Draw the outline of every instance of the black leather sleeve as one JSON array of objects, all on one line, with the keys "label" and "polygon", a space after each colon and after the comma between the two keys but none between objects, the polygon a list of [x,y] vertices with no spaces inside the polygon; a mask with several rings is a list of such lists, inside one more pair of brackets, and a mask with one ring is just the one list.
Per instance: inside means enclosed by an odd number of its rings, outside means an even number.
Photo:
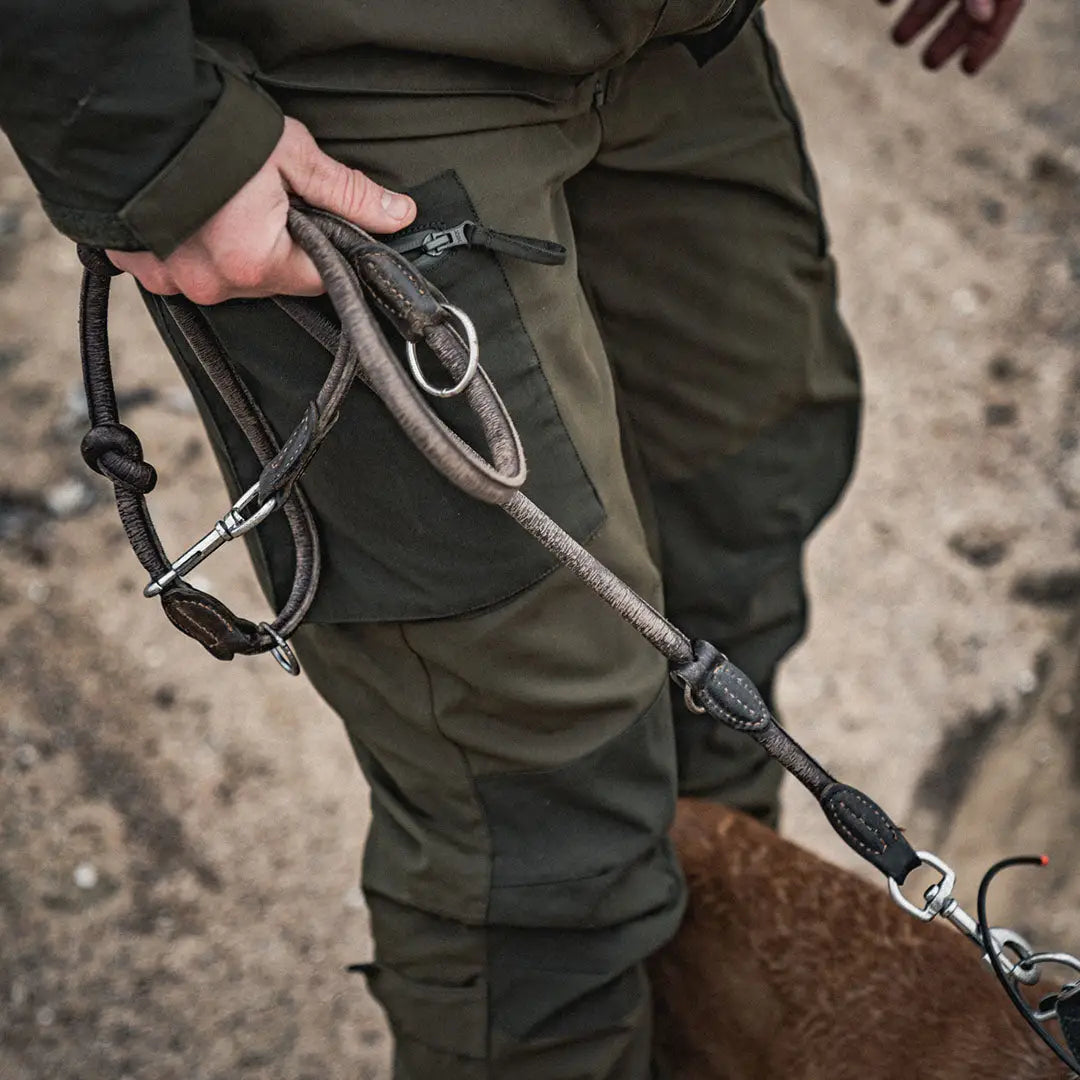
[{"label": "black leather sleeve", "polygon": [[[183,239],[181,227],[164,227],[157,208],[140,215],[136,197],[177,158],[213,114],[227,88],[227,80],[214,62],[201,56],[193,34],[188,0],[0,0],[0,124],[34,183],[53,222],[72,238],[98,246],[166,252]],[[229,97],[235,114],[241,97],[274,122],[255,123],[255,147],[233,152],[236,164],[226,158],[217,169],[205,169],[206,162],[186,162],[187,183],[176,188],[204,187],[194,214],[181,212],[181,225],[190,232],[202,222],[194,220],[214,202],[218,207],[265,161],[281,128],[273,104],[245,84]],[[231,146],[242,143],[232,131]]]}]

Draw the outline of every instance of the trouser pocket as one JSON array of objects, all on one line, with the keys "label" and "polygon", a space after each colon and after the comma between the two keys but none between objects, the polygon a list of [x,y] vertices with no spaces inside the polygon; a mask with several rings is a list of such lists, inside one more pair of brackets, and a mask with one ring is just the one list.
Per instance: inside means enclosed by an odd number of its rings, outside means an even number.
[{"label": "trouser pocket", "polygon": [[[320,530],[324,561],[323,580],[308,619],[326,622],[398,622],[460,615],[490,607],[526,589],[552,571],[556,560],[497,508],[473,500],[436,473],[402,433],[376,396],[357,382],[342,406],[340,418],[304,475],[301,485],[311,501]],[[525,491],[580,541],[588,539],[604,519],[600,503],[566,431],[500,263],[488,246],[431,244],[434,257],[422,248],[423,271],[454,305],[467,312],[477,326],[482,362],[519,428],[530,469]],[[235,301],[204,309],[206,317],[273,427],[282,435],[288,434],[323,381],[331,357],[271,301]],[[198,364],[159,305],[151,299],[160,328],[190,381],[232,484],[242,490],[258,478],[258,466],[223,405],[198,371]],[[411,232],[446,234],[464,222],[482,224],[458,176],[449,171],[411,190],[421,214]],[[279,521],[260,529],[259,542],[275,602],[281,604],[292,582],[292,547]],[[462,399],[432,402],[438,412],[475,445],[483,445],[477,422]],[[402,343],[391,330],[387,337],[397,349]],[[312,301],[332,315],[327,300]],[[515,239],[502,236],[504,248]]]}]

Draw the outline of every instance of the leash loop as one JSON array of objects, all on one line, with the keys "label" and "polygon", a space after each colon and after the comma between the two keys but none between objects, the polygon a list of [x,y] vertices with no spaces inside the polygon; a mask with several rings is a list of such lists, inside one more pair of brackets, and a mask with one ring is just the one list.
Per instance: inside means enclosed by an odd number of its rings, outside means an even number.
[{"label": "leash loop", "polygon": [[[134,551],[151,578],[144,595],[159,596],[169,620],[220,659],[268,651],[291,676],[301,669],[287,640],[306,615],[318,586],[320,559],[315,520],[297,482],[337,417],[342,402],[357,376],[380,397],[404,434],[436,469],[468,495],[500,507],[669,659],[671,678],[683,688],[687,708],[752,737],[812,793],[843,842],[886,875],[892,900],[922,923],[943,917],[979,946],[1019,1011],[1060,1059],[1080,1074],[1080,982],[1048,998],[1037,1017],[1024,1003],[1014,984],[1037,982],[1042,965],[1061,964],[1080,974],[1080,959],[1063,953],[1035,953],[1021,935],[987,925],[986,892],[992,877],[1005,866],[1045,861],[1026,857],[996,863],[980,884],[978,921],[962,910],[954,896],[956,872],[932,852],[914,850],[889,816],[862,791],[838,782],[779,725],[754,683],[710,642],[692,641],[524,495],[525,457],[515,425],[479,360],[477,333],[468,315],[452,305],[401,254],[335,215],[294,204],[288,212],[288,228],[319,271],[341,323],[340,328],[294,298],[276,297],[275,302],[334,356],[326,381],[287,440],[279,441],[196,305],[176,296],[163,302],[250,443],[263,471],[211,530],[177,560],[167,560],[144,500],[156,477],[132,431],[119,423],[109,356],[107,326],[109,280],[117,272],[101,251],[79,248],[85,268],[80,313],[83,366],[91,424],[83,449],[88,465],[113,480],[120,516]],[[278,508],[287,516],[296,552],[296,572],[290,597],[273,622],[252,623],[233,614],[222,602],[184,581],[182,577],[225,543],[252,530]],[[463,394],[479,419],[491,461],[470,446],[433,411],[424,394],[442,398]],[[901,888],[909,873],[926,864],[941,875],[925,892],[923,907],[908,901]],[[448,389],[431,385],[420,370],[416,345],[422,340],[455,381]],[[365,291],[405,340],[406,366],[392,353],[365,297]],[[1063,1050],[1039,1025],[1044,1016],[1057,1015],[1072,1052]]]}]

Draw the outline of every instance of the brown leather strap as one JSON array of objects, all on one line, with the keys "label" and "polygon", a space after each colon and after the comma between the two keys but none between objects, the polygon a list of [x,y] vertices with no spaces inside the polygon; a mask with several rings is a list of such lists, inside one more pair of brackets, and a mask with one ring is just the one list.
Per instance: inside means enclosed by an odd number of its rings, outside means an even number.
[{"label": "brown leather strap", "polygon": [[[331,352],[333,359],[322,387],[284,443],[279,441],[198,306],[180,296],[164,298],[169,313],[248,440],[262,468],[253,515],[280,508],[288,521],[296,554],[294,582],[284,606],[271,623],[255,624],[234,614],[224,603],[183,581],[184,568],[173,568],[156,534],[144,496],[156,485],[156,471],[144,461],[138,437],[119,422],[109,354],[108,309],[110,282],[116,271],[102,251],[80,247],[85,269],[80,320],[83,370],[92,426],[81,447],[87,463],[114,483],[120,517],[132,548],[151,577],[150,593],[159,593],[170,621],[220,659],[272,650],[289,670],[299,670],[285,643],[306,616],[319,585],[320,553],[315,520],[297,482],[339,415],[340,406],[357,375],[380,396],[411,440],[450,480],[480,500],[505,505],[519,489],[526,476],[524,454],[514,426],[490,380],[480,369],[463,391],[480,418],[491,460],[486,460],[440,420],[392,352],[364,297],[366,293],[408,342],[425,344],[453,378],[461,379],[469,368],[469,349],[443,296],[401,255],[335,215],[295,205],[289,209],[289,229],[317,265],[344,326],[341,331],[300,301],[279,296],[277,303]],[[243,523],[226,515],[215,529],[222,536]],[[212,531],[204,540],[211,548],[218,543]]]},{"label": "brown leather strap", "polygon": [[[282,498],[297,550],[297,574],[288,602],[272,624],[259,626],[238,618],[221,603],[177,579],[161,597],[172,622],[221,658],[278,647],[304,616],[318,582],[318,552],[313,520],[297,482],[336,418],[342,400],[357,375],[381,398],[411,442],[453,483],[476,498],[500,506],[611,605],[671,661],[673,678],[687,688],[694,706],[727,725],[750,734],[816,795],[830,821],[850,847],[898,882],[920,861],[886,814],[862,793],[839,783],[775,722],[752,683],[709,643],[691,641],[522,494],[526,462],[514,424],[482,367],[465,383],[470,351],[443,296],[400,254],[333,214],[294,205],[289,212],[289,230],[316,264],[340,321],[340,328],[298,300],[279,296],[277,303],[334,356],[325,383],[284,443],[279,443],[197,307],[182,298],[167,301],[172,314],[264,466],[257,491],[261,506]],[[118,425],[108,366],[104,311],[109,271],[88,261],[83,341],[88,394],[91,398],[96,463],[114,482],[129,538],[152,576],[168,565],[146,514],[143,495],[154,479],[132,435]],[[482,456],[442,422],[388,345],[365,294],[407,341],[424,344],[462,388],[481,423],[489,458]]]}]

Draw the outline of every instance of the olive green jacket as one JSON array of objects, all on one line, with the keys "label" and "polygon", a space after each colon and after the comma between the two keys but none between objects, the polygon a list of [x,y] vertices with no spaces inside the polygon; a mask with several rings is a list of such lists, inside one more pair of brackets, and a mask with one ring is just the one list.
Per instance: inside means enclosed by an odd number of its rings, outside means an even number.
[{"label": "olive green jacket", "polygon": [[464,94],[478,96],[510,92],[540,101],[557,100],[564,88],[625,61],[650,39],[699,33],[731,39],[756,5],[752,0],[275,0],[0,0],[0,122],[41,195],[45,209],[56,226],[74,239],[101,246],[168,254],[228,200],[265,162],[282,131],[279,92]]}]

